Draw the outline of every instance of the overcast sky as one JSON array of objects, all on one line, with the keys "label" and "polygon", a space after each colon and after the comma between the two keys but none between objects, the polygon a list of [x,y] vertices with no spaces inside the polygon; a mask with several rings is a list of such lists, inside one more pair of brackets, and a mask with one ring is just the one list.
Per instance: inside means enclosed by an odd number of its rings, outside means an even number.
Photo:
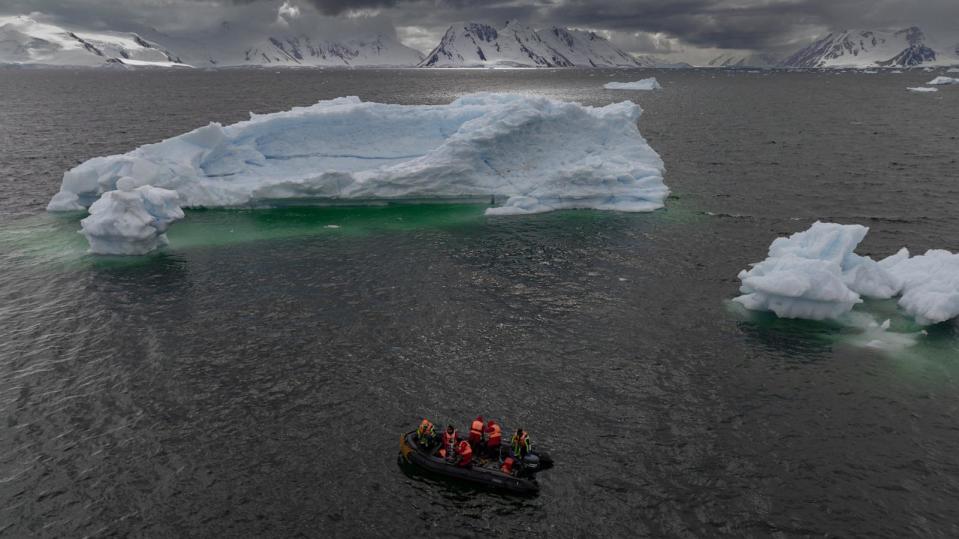
[{"label": "overcast sky", "polygon": [[201,32],[227,21],[267,29],[288,21],[314,34],[371,31],[390,31],[394,25],[400,38],[407,44],[428,53],[451,23],[470,20],[500,25],[510,19],[518,19],[535,27],[555,25],[600,31],[628,52],[657,55],[677,59],[699,59],[726,50],[789,53],[827,31],[846,28],[896,28],[917,25],[954,47],[959,41],[959,0],[493,0],[485,1],[459,0],[0,0],[0,14],[41,13],[58,21],[121,30],[149,27],[165,32]]}]

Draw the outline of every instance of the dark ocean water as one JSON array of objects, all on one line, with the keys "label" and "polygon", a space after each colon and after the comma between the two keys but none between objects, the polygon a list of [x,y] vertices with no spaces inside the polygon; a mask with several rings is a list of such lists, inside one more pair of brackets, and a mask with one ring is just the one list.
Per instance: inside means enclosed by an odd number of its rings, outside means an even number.
[{"label": "dark ocean water", "polygon": [[[922,96],[904,90],[934,77],[934,73],[879,74],[656,72],[663,92],[606,92],[601,83],[650,76],[648,71],[245,71],[195,72],[28,70],[0,70],[0,536],[344,536],[446,535],[603,536],[958,536],[959,527],[959,330],[951,324],[934,327],[911,348],[889,351],[860,346],[856,328],[744,315],[729,307],[739,270],[762,258],[772,238],[805,228],[816,219],[868,225],[872,231],[858,252],[883,257],[901,247],[959,249],[959,88]],[[226,123],[346,94],[395,103],[442,103],[479,89],[533,93],[599,105],[630,98],[644,106],[639,128],[665,160],[671,195],[666,209],[644,215],[578,211],[513,218],[485,218],[482,206],[446,205],[190,212],[171,232],[169,250],[136,259],[92,258],[77,231],[80,215],[52,216],[42,211],[65,170],[90,157],[118,153],[215,121]],[[541,496],[518,500],[410,474],[397,465],[398,438],[425,416],[462,425],[478,412],[527,429],[558,465],[540,476]],[[903,332],[917,329],[888,302],[866,304],[858,310]]]}]

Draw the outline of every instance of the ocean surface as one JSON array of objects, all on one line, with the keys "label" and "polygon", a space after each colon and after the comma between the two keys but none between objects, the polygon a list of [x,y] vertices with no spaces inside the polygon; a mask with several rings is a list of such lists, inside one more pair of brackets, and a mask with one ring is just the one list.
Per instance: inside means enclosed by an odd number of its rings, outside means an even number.
[{"label": "ocean surface", "polygon": [[[902,247],[959,249],[959,87],[924,95],[907,92],[936,73],[875,74],[767,73],[706,71],[258,70],[197,71],[33,70],[0,69],[0,536],[282,537],[511,536],[541,537],[634,536],[800,536],[955,537],[959,532],[959,330],[953,323],[932,327],[911,346],[869,345],[858,327],[748,315],[730,306],[740,270],[761,259],[773,238],[804,229],[817,219],[870,226],[859,253],[883,257]],[[645,108],[639,128],[666,162],[667,208],[640,215],[579,210],[513,218],[484,218],[482,205],[435,205],[192,211],[169,232],[171,246],[159,254],[137,258],[94,258],[77,232],[82,214],[50,215],[43,210],[65,170],[91,157],[123,152],[215,121],[226,123],[346,94],[391,103],[445,103],[465,93],[488,90],[539,94],[596,105],[631,99]],[[526,428],[558,464],[540,476],[541,495],[519,500],[419,475],[398,465],[398,439],[424,416],[463,427],[477,413]],[[856,308],[865,321],[890,320],[896,333],[920,331],[889,302],[870,302]],[[606,91],[604,82],[652,76],[665,87],[661,92]]]}]

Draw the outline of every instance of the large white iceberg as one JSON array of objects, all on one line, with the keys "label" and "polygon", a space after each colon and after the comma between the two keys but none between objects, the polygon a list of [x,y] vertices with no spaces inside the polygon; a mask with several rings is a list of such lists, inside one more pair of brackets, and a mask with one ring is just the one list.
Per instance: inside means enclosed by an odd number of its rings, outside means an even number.
[{"label": "large white iceberg", "polygon": [[769,249],[767,259],[739,273],[742,295],[732,300],[749,309],[771,311],[781,317],[820,320],[839,317],[850,311],[863,297],[885,299],[900,295],[899,305],[920,324],[927,325],[942,322],[959,316],[959,254],[933,249],[924,255],[911,258],[905,248],[879,262],[853,252],[869,231],[862,225],[844,225],[817,221],[808,230],[774,240]]},{"label": "large white iceberg", "polygon": [[250,120],[223,127],[216,123],[155,144],[145,145],[126,154],[92,159],[65,173],[60,191],[47,205],[50,211],[81,210],[112,189],[120,177],[132,177],[137,184],[176,190],[184,207],[225,207],[270,204],[289,199],[340,201],[423,199],[506,199],[502,206],[488,209],[489,214],[531,213],[567,208],[588,208],[628,211],[650,211],[662,207],[669,191],[663,182],[663,162],[638,131],[640,107],[628,101],[597,108],[540,97],[509,94],[472,94],[445,105],[399,105],[362,102],[356,97],[339,98],[280,113],[251,116]]},{"label": "large white iceberg", "polygon": [[145,254],[167,244],[166,231],[172,223],[185,216],[178,204],[179,197],[175,191],[148,186],[135,187],[136,181],[125,176],[117,181],[117,190],[107,192],[89,208],[90,215],[81,221],[82,233],[88,240],[92,252],[98,254],[135,255]]},{"label": "large white iceberg", "polygon": [[621,90],[657,90],[662,89],[656,78],[649,78],[631,82],[609,82],[604,85],[604,89]]}]

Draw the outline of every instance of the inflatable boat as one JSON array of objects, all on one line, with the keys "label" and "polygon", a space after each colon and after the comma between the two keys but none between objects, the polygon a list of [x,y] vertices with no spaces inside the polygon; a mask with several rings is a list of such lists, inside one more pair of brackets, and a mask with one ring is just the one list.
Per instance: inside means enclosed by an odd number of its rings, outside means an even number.
[{"label": "inflatable boat", "polygon": [[534,474],[538,471],[552,467],[552,461],[546,454],[538,454],[524,465],[519,467],[516,475],[508,474],[499,470],[499,460],[478,459],[471,466],[463,468],[436,455],[437,446],[428,448],[420,446],[416,441],[416,432],[410,432],[400,436],[400,457],[407,463],[421,470],[449,478],[471,483],[477,486],[522,495],[533,495],[539,493],[539,487]]}]

